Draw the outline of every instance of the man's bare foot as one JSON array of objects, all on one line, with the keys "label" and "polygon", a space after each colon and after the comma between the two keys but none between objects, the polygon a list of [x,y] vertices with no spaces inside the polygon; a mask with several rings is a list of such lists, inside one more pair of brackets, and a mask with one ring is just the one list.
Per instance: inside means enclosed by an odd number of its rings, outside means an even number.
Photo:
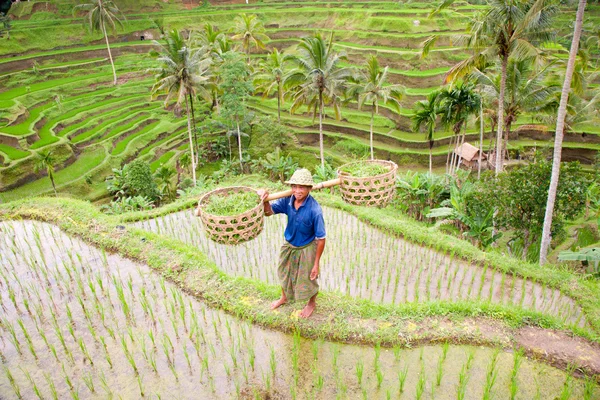
[{"label": "man's bare foot", "polygon": [[287,299],[285,297],[281,297],[280,299],[271,303],[270,309],[273,310],[274,310],[283,305],[287,302]]},{"label": "man's bare foot", "polygon": [[301,319],[302,318],[309,318],[312,314],[316,307],[316,302],[312,298],[303,309],[300,314]]}]

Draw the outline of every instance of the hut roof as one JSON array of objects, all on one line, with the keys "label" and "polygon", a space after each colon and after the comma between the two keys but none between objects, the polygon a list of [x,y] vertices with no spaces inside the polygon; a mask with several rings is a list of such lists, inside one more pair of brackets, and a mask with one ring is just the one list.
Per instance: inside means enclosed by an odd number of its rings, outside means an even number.
[{"label": "hut roof", "polygon": [[[466,142],[460,146],[455,148],[454,153],[460,156],[462,155],[462,158],[467,161],[471,161],[478,156],[479,149],[472,145]],[[485,159],[486,157],[485,153],[482,153],[482,159]]]}]

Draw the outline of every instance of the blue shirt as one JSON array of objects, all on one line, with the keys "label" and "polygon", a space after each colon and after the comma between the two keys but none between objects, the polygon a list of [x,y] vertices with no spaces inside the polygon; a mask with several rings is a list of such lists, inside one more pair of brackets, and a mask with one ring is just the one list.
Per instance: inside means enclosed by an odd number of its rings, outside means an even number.
[{"label": "blue shirt", "polygon": [[294,206],[295,198],[293,195],[289,197],[279,199],[270,204],[275,214],[284,213],[287,215],[288,219],[284,235],[287,242],[296,247],[301,247],[306,245],[317,239],[321,239],[325,238],[326,234],[322,210],[319,204],[312,196],[308,195],[300,207],[296,210]]}]

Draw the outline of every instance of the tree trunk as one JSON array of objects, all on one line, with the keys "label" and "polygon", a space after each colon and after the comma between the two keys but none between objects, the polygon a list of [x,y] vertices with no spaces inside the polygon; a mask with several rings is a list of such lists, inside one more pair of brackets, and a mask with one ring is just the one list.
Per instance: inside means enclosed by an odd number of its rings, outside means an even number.
[{"label": "tree trunk", "polygon": [[506,159],[508,162],[510,159],[510,157],[508,149],[509,140],[509,136],[511,127],[511,123],[507,122],[505,125],[505,130],[504,149],[503,159]]},{"label": "tree trunk", "polygon": [[455,172],[458,170],[462,161],[463,147],[465,141],[466,133],[466,120],[463,127],[463,132],[461,136],[460,148],[459,153],[457,157],[456,169]]},{"label": "tree trunk", "polygon": [[193,134],[194,144],[196,159],[196,165],[198,164],[199,160],[198,148],[197,131],[195,120],[195,117],[193,103],[193,98],[191,94],[192,93],[188,93],[188,98],[189,96],[191,114],[192,124]]},{"label": "tree trunk", "polygon": [[243,175],[244,169],[243,171],[242,155],[242,151],[241,136],[238,118],[236,115],[236,122],[238,141],[239,158],[240,166],[240,170]]},{"label": "tree trunk", "polygon": [[446,173],[449,174],[450,172],[450,155],[453,150],[453,144],[454,134],[453,134],[450,139],[449,149],[447,154],[446,167]]},{"label": "tree trunk", "polygon": [[527,255],[530,245],[531,245],[530,234],[528,230],[525,230],[523,240],[523,247],[522,254],[521,256],[522,260],[526,260]]},{"label": "tree trunk", "polygon": [[503,136],[504,110],[504,101],[506,85],[506,81],[508,60],[508,55],[504,55],[502,59],[501,68],[501,75],[500,90],[498,102],[498,112],[496,154],[496,159],[495,172],[497,176],[503,169],[503,159],[502,155],[503,147],[502,134]]},{"label": "tree trunk", "polygon": [[194,186],[196,186],[196,167],[194,150],[193,145],[193,141],[191,127],[191,123],[190,110],[188,101],[187,97],[185,97],[186,101],[186,109],[188,129],[188,133],[190,148],[191,157],[192,175]]},{"label": "tree trunk", "polygon": [[[113,73],[113,85],[117,85],[117,77],[115,68],[108,39],[106,29],[104,25],[104,21],[102,19],[101,24],[102,32],[103,32],[107,47],[109,58],[111,65]],[[102,5],[101,0],[99,0],[99,4],[101,8]]]},{"label": "tree trunk", "polygon": [[562,143],[564,135],[564,126],[571,83],[582,30],[584,12],[586,5],[586,0],[580,0],[578,6],[572,42],[564,81],[559,105],[555,135],[554,152],[551,178],[544,221],[540,251],[540,264],[546,263],[551,239],[550,235],[553,216],[553,211],[555,203],[560,170],[560,166],[562,149]]},{"label": "tree trunk", "polygon": [[371,160],[374,160],[373,138],[373,130],[374,118],[375,106],[375,102],[373,102],[372,109],[370,124],[370,148]]},{"label": "tree trunk", "polygon": [[54,172],[48,171],[48,175],[52,185],[54,192],[56,198],[57,196],[57,190],[55,184],[53,173]]},{"label": "tree trunk", "polygon": [[322,127],[323,105],[323,97],[322,92],[319,92],[319,131],[320,147],[320,151],[321,165],[324,170],[324,166],[325,165],[324,160],[324,143]]},{"label": "tree trunk", "polygon": [[433,144],[430,140],[429,149],[429,174],[432,175],[432,150]]},{"label": "tree trunk", "polygon": [[278,86],[277,96],[278,104],[278,123],[281,123],[281,88],[279,83]]},{"label": "tree trunk", "polygon": [[478,173],[477,178],[479,181],[481,173],[482,153],[483,136],[484,130],[483,109],[483,101],[481,101],[480,110],[480,133],[479,148],[478,169]]}]

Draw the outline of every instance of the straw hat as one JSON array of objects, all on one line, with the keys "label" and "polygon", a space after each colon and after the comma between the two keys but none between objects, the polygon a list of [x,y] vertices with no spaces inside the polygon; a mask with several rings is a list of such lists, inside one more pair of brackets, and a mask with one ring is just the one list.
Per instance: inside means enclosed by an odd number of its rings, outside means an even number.
[{"label": "straw hat", "polygon": [[297,185],[310,186],[310,187],[314,186],[312,175],[308,169],[303,168],[295,171],[291,178],[284,183],[292,185],[294,184]]}]

